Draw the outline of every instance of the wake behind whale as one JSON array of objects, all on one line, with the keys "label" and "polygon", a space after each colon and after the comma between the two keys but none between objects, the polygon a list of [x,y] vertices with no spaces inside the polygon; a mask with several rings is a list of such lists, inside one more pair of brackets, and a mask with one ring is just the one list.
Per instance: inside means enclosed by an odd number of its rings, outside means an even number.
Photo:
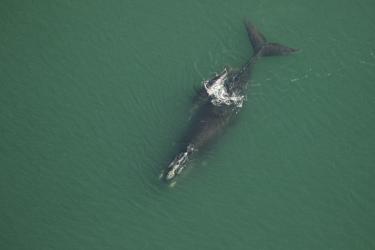
[{"label": "wake behind whale", "polygon": [[222,72],[211,79],[203,82],[203,85],[199,91],[196,98],[198,109],[195,115],[182,151],[178,153],[161,175],[164,180],[170,183],[174,183],[175,178],[180,175],[193,155],[197,153],[219,135],[223,130],[241,109],[246,99],[246,92],[253,67],[256,61],[261,57],[272,56],[287,55],[298,50],[280,44],[267,42],[266,38],[256,28],[251,22],[245,20],[245,25],[249,39],[253,49],[253,54],[240,70],[234,70],[226,67]]}]

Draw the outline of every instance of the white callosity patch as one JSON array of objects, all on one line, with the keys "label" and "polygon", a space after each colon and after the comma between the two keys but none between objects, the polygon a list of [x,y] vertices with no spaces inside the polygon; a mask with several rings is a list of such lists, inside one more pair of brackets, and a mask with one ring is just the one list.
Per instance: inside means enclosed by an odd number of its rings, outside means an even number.
[{"label": "white callosity patch", "polygon": [[185,152],[181,153],[171,162],[169,166],[169,170],[166,177],[167,177],[167,181],[168,180],[173,178],[182,171],[184,165],[188,159],[188,152]]},{"label": "white callosity patch", "polygon": [[223,73],[212,84],[207,84],[210,82],[208,81],[204,81],[203,83],[208,95],[212,98],[211,100],[212,104],[217,106],[226,105],[234,105],[237,107],[242,107],[245,96],[243,95],[237,95],[234,93],[229,94],[225,84],[228,79],[228,73],[226,69],[225,69]]},{"label": "white callosity patch", "polygon": [[193,144],[189,144],[185,152],[182,152],[176,156],[176,158],[172,161],[168,167],[168,172],[166,176],[166,179],[169,180],[173,178],[177,175],[181,173],[185,165],[189,158],[189,156],[193,151],[197,151]]}]

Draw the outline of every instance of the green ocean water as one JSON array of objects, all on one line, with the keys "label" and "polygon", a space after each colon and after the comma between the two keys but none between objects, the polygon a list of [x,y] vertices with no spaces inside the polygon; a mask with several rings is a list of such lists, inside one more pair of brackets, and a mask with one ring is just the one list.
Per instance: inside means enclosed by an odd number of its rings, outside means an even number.
[{"label": "green ocean water", "polygon": [[[296,0],[170,1],[18,1],[2,0],[0,7],[0,249],[311,249],[375,249],[375,47],[375,2],[368,0],[358,1],[336,0],[316,1]],[[239,68],[252,53],[243,24],[244,17],[250,18],[268,39],[301,49],[299,53],[285,57],[264,58],[255,66],[247,101],[235,124],[206,152],[191,163],[190,167],[173,188],[163,185],[158,176],[176,153],[178,141],[188,127],[193,95],[200,84],[227,65]]]}]

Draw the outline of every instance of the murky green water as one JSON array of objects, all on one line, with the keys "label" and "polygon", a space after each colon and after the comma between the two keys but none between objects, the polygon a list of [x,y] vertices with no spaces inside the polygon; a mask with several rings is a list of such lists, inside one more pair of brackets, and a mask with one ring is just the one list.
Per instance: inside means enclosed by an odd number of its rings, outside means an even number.
[{"label": "murky green water", "polygon": [[[359,1],[236,0],[230,1],[137,1],[10,1],[4,0],[0,6],[0,249],[315,249],[375,249],[375,196],[374,192],[375,164],[375,48],[375,3],[369,0]],[[176,143],[187,127],[192,96],[200,83],[228,65],[239,68],[252,53],[242,22],[245,17],[250,18],[269,39],[302,49],[300,53],[288,57],[264,58],[256,65],[246,105],[237,121],[213,147],[192,163],[190,168],[173,189],[163,185],[157,177],[176,151]]]}]

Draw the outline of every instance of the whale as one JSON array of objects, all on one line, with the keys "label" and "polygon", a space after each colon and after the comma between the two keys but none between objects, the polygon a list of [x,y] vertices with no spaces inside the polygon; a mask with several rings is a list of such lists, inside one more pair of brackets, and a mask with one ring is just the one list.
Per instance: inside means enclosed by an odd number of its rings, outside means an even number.
[{"label": "whale", "polygon": [[175,184],[177,175],[178,177],[188,165],[190,160],[198,153],[218,137],[237,115],[241,110],[246,100],[246,94],[253,68],[256,62],[263,57],[288,55],[299,50],[277,43],[267,41],[265,37],[256,27],[251,21],[245,19],[244,23],[253,52],[250,57],[241,68],[237,70],[226,65],[220,73],[215,75],[211,79],[204,81],[195,98],[195,107],[197,107],[189,128],[183,141],[181,148],[162,173],[161,176],[166,182]]}]

